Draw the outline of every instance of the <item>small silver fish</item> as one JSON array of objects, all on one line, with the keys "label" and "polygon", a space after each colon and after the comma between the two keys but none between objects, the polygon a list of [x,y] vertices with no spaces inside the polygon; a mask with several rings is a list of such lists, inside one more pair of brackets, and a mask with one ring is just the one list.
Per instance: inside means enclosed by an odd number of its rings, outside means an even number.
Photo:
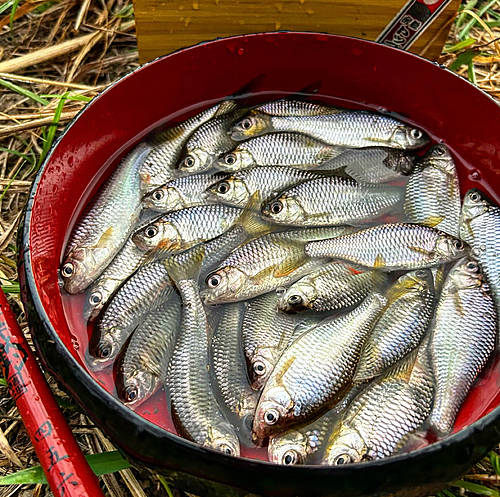
[{"label": "small silver fish", "polygon": [[221,173],[212,174],[206,173],[186,176],[173,180],[145,195],[142,201],[142,207],[165,213],[208,203],[208,195],[206,191],[210,186],[223,179],[228,175]]},{"label": "small silver fish", "polygon": [[328,440],[323,464],[334,465],[341,465],[368,460],[385,458],[393,454],[408,435],[421,427],[431,410],[433,395],[433,380],[427,357],[427,347],[418,354],[414,353],[402,363],[388,371],[384,376],[367,386],[351,403],[344,414],[342,421]]},{"label": "small silver fish", "polygon": [[208,353],[208,339],[210,331],[206,313],[198,292],[197,275],[203,254],[203,250],[193,253],[192,260],[181,265],[173,261],[168,267],[169,273],[174,281],[182,299],[182,314],[179,335],[170,364],[168,374],[168,389],[170,394],[172,418],[177,429],[182,436],[201,445],[209,447],[229,455],[239,456],[240,452],[239,440],[233,426],[225,418],[217,402],[212,388],[210,374],[210,363]]},{"label": "small silver fish", "polygon": [[256,166],[291,166],[303,169],[312,169],[333,157],[345,151],[344,147],[333,147],[311,137],[298,133],[273,133],[255,137],[240,143],[231,151],[223,155],[214,165],[222,171],[237,171]]},{"label": "small silver fish", "polygon": [[385,298],[379,294],[372,294],[363,303],[348,314],[328,318],[295,340],[279,359],[261,395],[255,414],[253,431],[255,441],[260,442],[267,437],[282,432],[295,425],[317,417],[336,404],[349,388],[362,345],[374,322],[386,302]]},{"label": "small silver fish", "polygon": [[151,149],[148,144],[139,144],[134,150],[127,155],[99,190],[79,219],[69,239],[60,273],[66,291],[71,294],[82,293],[105,269],[124,245],[139,219],[141,209],[140,200],[138,171],[145,158]]},{"label": "small silver fish", "polygon": [[240,208],[217,204],[196,206],[168,213],[144,228],[135,232],[132,238],[138,247],[144,250],[160,250],[181,251],[199,243],[212,239],[227,231],[242,212]]},{"label": "small silver fish", "polygon": [[303,310],[310,309],[317,312],[338,310],[358,305],[368,294],[376,286],[382,285],[387,279],[383,272],[360,271],[340,262],[333,262],[313,271],[290,286],[280,298],[277,306],[282,312],[293,313]]},{"label": "small silver fish", "polygon": [[318,168],[322,170],[334,170],[343,169],[345,173],[358,182],[373,183],[382,183],[401,179],[412,174],[415,169],[416,156],[405,151],[386,147],[370,147],[358,149],[348,149],[336,157],[322,163]]},{"label": "small silver fish", "polygon": [[226,204],[237,206],[244,206],[255,192],[260,192],[260,196],[264,200],[275,196],[277,192],[305,181],[319,177],[316,173],[288,167],[266,166],[248,169],[234,173],[222,179],[209,188],[209,193],[208,198],[215,200],[221,201]]},{"label": "small silver fish", "polygon": [[386,307],[364,343],[353,382],[363,382],[378,376],[417,347],[420,343],[429,327],[435,311],[436,301],[433,289],[433,279],[430,271],[422,269],[403,274],[384,295],[388,300]]},{"label": "small silver fish", "polygon": [[292,283],[322,263],[321,259],[312,259],[305,255],[304,248],[306,240],[338,235],[350,231],[349,227],[329,227],[268,234],[255,239],[241,246],[234,251],[222,262],[218,268],[208,275],[203,286],[202,295],[206,304],[213,304],[243,300],[272,291],[279,287]]},{"label": "small silver fish", "polygon": [[385,271],[424,268],[440,265],[463,257],[468,251],[467,244],[456,238],[433,228],[412,224],[396,223],[376,226],[329,240],[314,241],[307,243],[305,249],[306,253],[312,257],[327,257],[343,259],[352,263]]},{"label": "small silver fish", "polygon": [[217,388],[226,407],[230,414],[230,418],[240,431],[250,441],[254,413],[258,398],[258,393],[253,390],[250,385],[242,347],[242,326],[245,307],[242,303],[225,304],[221,310],[219,319],[211,339],[211,351],[214,375],[216,380]]},{"label": "small silver fish", "polygon": [[321,113],[315,114],[307,113],[299,114],[295,111],[301,107],[300,103],[289,101],[282,104],[279,110],[286,109],[287,103],[291,111],[281,112],[277,115],[272,113],[273,109],[269,106],[254,109],[245,117],[234,125],[231,131],[231,137],[235,140],[241,140],[271,132],[297,132],[305,134],[331,145],[357,147],[383,146],[404,149],[413,149],[422,147],[430,140],[422,130],[409,126],[390,116],[364,111],[343,109],[331,107],[317,106],[326,110]]},{"label": "small silver fish", "polygon": [[284,316],[276,311],[276,306],[279,296],[276,292],[270,292],[259,296],[247,302],[242,325],[242,334],[243,348],[247,363],[252,388],[259,391],[264,387],[277,361],[290,342],[298,322],[289,316]]},{"label": "small silver fish", "polygon": [[139,171],[140,181],[140,191],[144,194],[162,185],[178,176],[179,172],[174,169],[177,161],[181,153],[183,146],[191,134],[200,126],[216,116],[225,114],[234,110],[235,106],[234,102],[230,100],[225,100],[211,107],[188,119],[176,126],[171,127],[153,139],[149,144],[151,150]]},{"label": "small silver fish", "polygon": [[317,464],[321,459],[325,443],[333,429],[335,424],[340,421],[340,415],[336,410],[331,410],[313,422],[270,438],[268,449],[268,456],[270,461],[277,464],[288,465]]},{"label": "small silver fish", "polygon": [[430,345],[433,369],[436,382],[436,392],[434,404],[430,418],[430,426],[439,437],[446,436],[452,431],[456,415],[475,379],[483,368],[494,349],[497,338],[498,314],[485,279],[477,262],[469,258],[465,258],[457,263],[450,272],[445,282],[437,307],[435,324]]},{"label": "small silver fish", "polygon": [[459,237],[459,221],[461,204],[458,174],[452,157],[447,147],[441,144],[433,146],[419,162],[415,172],[410,176],[406,186],[404,205],[404,211],[407,217],[407,221],[411,223],[430,225],[455,237]]},{"label": "small silver fish", "polygon": [[181,309],[179,296],[174,291],[164,304],[146,316],[144,320],[134,332],[117,370],[116,382],[118,397],[127,405],[136,407],[156,392],[166,380],[168,366],[175,344]]},{"label": "small silver fish", "polygon": [[374,185],[358,183],[352,179],[335,176],[326,176],[307,180],[286,189],[262,207],[262,215],[269,218],[275,223],[299,226],[320,226],[350,224],[355,225],[369,222],[396,209],[403,199],[405,193],[400,187],[385,185]]},{"label": "small silver fish", "polygon": [[471,245],[473,255],[478,260],[485,275],[495,301],[497,309],[500,309],[500,265],[499,261],[500,247],[500,208],[492,203],[485,194],[476,189],[471,189],[466,194],[464,198],[460,219],[460,237]]},{"label": "small silver fish", "polygon": [[233,102],[234,108],[223,114],[219,114],[200,126],[194,131],[185,144],[176,168],[183,173],[193,173],[205,171],[210,168],[219,157],[233,148],[237,143],[227,134],[233,122],[244,114],[246,110],[240,109]]},{"label": "small silver fish", "polygon": [[[84,318],[90,321],[94,321],[113,294],[123,282],[135,272],[147,256],[146,251],[141,249],[129,238],[124,246],[97,280],[85,290],[85,301],[83,314]],[[148,225],[154,218],[157,214],[150,211],[143,212],[141,221],[136,228],[140,229]]]}]

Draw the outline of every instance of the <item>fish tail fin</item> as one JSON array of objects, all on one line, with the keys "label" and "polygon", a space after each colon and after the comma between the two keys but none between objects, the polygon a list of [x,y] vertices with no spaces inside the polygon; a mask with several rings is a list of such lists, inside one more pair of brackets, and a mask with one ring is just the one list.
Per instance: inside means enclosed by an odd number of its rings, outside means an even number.
[{"label": "fish tail fin", "polygon": [[247,239],[255,238],[271,232],[273,228],[273,224],[261,217],[260,213],[262,201],[260,191],[257,191],[251,196],[242,212],[235,222],[234,225],[240,225],[247,235]]},{"label": "fish tail fin", "polygon": [[193,248],[164,260],[163,263],[171,279],[176,283],[181,280],[188,280],[190,279],[197,280],[201,267],[205,253],[205,244],[199,244]]}]

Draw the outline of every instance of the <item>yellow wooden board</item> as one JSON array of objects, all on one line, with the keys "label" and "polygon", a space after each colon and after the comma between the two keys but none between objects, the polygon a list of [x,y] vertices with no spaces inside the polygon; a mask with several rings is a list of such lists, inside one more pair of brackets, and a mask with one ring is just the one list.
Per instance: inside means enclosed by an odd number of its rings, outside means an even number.
[{"label": "yellow wooden board", "polygon": [[[134,0],[136,26],[140,59],[141,64],[181,48],[217,38],[242,34],[283,30],[323,32],[374,40],[405,4],[405,0],[354,0],[350,1],[330,0],[286,0],[276,1],[254,0]],[[438,59],[461,0],[453,0],[419,38],[415,42],[409,51],[426,56],[433,61]]]}]

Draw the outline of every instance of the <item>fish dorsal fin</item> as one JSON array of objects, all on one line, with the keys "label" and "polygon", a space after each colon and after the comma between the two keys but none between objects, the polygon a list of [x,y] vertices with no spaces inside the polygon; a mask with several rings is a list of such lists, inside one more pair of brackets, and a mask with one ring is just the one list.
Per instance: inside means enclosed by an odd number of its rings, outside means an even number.
[{"label": "fish dorsal fin", "polygon": [[429,216],[421,223],[422,225],[433,228],[440,224],[440,223],[446,219],[446,217],[444,216]]},{"label": "fish dorsal fin", "polygon": [[408,383],[410,380],[417,357],[418,353],[418,348],[416,348],[399,361],[384,374],[382,378],[385,379],[389,378],[394,379],[398,379]]},{"label": "fish dorsal fin", "polygon": [[230,100],[225,100],[220,103],[220,104],[216,112],[214,113],[213,118],[223,116],[235,111],[238,107],[238,106],[234,101]]},{"label": "fish dorsal fin", "polygon": [[373,265],[374,269],[378,270],[382,269],[386,267],[386,263],[384,258],[382,254],[380,252],[376,257]]},{"label": "fish dorsal fin", "polygon": [[262,84],[265,78],[265,74],[260,74],[254,78],[227,97],[226,101],[228,100],[232,101],[237,100],[238,102],[238,107],[247,107],[251,104],[251,100],[254,94],[258,93],[262,89]]},{"label": "fish dorsal fin", "polygon": [[257,191],[251,196],[242,212],[233,224],[233,226],[241,225],[247,235],[247,239],[257,238],[265,234],[270,233],[273,229],[273,224],[265,219],[260,214],[262,200],[260,191]]},{"label": "fish dorsal fin", "polygon": [[200,271],[205,252],[205,244],[199,244],[183,252],[164,260],[163,263],[171,279],[176,283],[181,280],[195,279],[196,280]]}]

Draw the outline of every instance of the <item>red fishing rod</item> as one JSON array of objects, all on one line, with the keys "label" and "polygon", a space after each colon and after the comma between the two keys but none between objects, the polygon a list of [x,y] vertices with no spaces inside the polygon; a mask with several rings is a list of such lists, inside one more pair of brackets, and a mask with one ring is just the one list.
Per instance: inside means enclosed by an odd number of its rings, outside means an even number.
[{"label": "red fishing rod", "polygon": [[51,489],[55,497],[104,497],[99,485],[99,481],[87,462],[64,417],[48,385],[20,328],[13,312],[2,290],[0,288],[0,363],[11,395],[14,399]]}]

